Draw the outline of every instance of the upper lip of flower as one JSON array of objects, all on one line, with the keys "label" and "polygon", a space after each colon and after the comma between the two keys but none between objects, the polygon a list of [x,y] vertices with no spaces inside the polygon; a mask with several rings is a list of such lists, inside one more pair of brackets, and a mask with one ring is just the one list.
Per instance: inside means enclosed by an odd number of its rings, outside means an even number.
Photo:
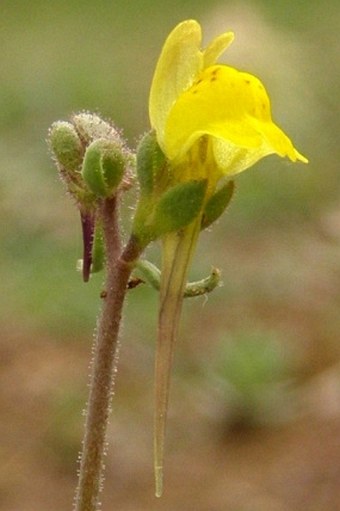
[{"label": "upper lip of flower", "polygon": [[182,92],[190,88],[200,72],[206,67],[213,64],[232,42],[234,38],[233,32],[226,32],[213,39],[204,51],[200,50],[202,37],[201,28],[196,20],[186,20],[175,27],[168,37],[164,45],[156,68],[151,87],[149,103],[149,113],[152,127],[158,132],[160,144],[162,145],[162,138],[167,117],[173,105]]}]

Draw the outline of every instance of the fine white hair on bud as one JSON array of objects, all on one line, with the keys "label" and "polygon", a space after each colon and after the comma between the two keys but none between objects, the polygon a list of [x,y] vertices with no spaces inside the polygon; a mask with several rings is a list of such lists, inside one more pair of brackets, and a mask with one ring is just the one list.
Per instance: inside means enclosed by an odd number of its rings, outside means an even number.
[{"label": "fine white hair on bud", "polygon": [[119,132],[112,124],[102,119],[96,114],[85,112],[81,112],[72,116],[71,120],[78,134],[86,145],[99,138],[113,140],[118,144],[122,146],[124,145],[123,141]]}]

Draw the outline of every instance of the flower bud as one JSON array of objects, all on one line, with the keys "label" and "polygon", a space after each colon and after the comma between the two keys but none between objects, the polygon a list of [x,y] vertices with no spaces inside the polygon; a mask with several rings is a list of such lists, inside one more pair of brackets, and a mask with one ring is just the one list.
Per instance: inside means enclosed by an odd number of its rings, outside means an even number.
[{"label": "flower bud", "polygon": [[50,129],[48,138],[49,144],[57,161],[67,172],[72,173],[79,170],[82,161],[83,149],[81,141],[73,125],[68,122],[60,121],[53,123]]},{"label": "flower bud", "polygon": [[121,138],[117,130],[111,125],[107,122],[101,119],[98,115],[86,112],[82,112],[74,115],[71,120],[76,130],[80,137],[84,142],[87,147],[92,141],[102,138],[107,139],[114,140],[118,143],[122,144]]},{"label": "flower bud", "polygon": [[94,141],[87,147],[81,171],[83,179],[91,191],[98,197],[108,197],[114,194],[123,176],[126,163],[124,154],[120,145],[113,141],[102,138]]}]

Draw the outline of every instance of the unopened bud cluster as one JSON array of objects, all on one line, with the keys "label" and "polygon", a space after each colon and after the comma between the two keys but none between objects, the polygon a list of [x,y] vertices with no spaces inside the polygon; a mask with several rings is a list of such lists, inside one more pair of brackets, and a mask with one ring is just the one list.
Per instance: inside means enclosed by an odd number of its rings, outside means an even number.
[{"label": "unopened bud cluster", "polygon": [[49,144],[53,153],[60,175],[68,190],[75,199],[81,210],[88,210],[94,205],[97,199],[110,197],[114,196],[119,187],[127,187],[131,180],[131,172],[130,167],[133,160],[131,154],[127,149],[125,144],[116,128],[95,114],[85,113],[80,113],[73,116],[70,122],[60,121],[54,123],[51,127],[49,133]]},{"label": "unopened bud cluster", "polygon": [[103,266],[104,257],[105,259],[100,208],[103,200],[113,198],[119,190],[124,190],[131,186],[132,178],[131,166],[134,162],[132,153],[128,149],[116,128],[111,124],[101,119],[98,115],[84,112],[73,116],[69,122],[61,121],[55,122],[50,128],[48,140],[60,175],[80,211],[82,228],[84,251],[80,266],[82,270],[84,281],[88,281],[90,274],[100,270]]}]

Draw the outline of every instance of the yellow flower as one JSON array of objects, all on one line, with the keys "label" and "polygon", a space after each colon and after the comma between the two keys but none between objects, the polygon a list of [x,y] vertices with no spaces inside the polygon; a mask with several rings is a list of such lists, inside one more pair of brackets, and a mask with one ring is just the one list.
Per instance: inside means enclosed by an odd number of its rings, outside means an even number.
[{"label": "yellow flower", "polygon": [[[192,180],[207,180],[206,201],[214,193],[217,182],[221,177],[239,173],[252,165],[265,156],[275,153],[280,156],[307,163],[307,159],[296,150],[290,140],[279,127],[274,124],[271,117],[270,102],[263,85],[256,77],[228,66],[216,64],[217,59],[233,40],[233,33],[225,33],[214,39],[204,51],[200,50],[201,30],[197,21],[189,20],[177,25],[166,41],[157,65],[151,88],[149,108],[151,124],[156,133],[158,143],[170,163],[169,185]],[[160,291],[160,305],[155,370],[156,390],[154,452],[154,465],[157,497],[162,495],[164,446],[172,360],[180,316],[187,273],[200,231],[203,210],[187,227],[162,236],[162,269]]]},{"label": "yellow flower", "polygon": [[214,39],[204,51],[200,50],[201,38],[201,27],[195,20],[188,20],[177,25],[166,40],[156,68],[151,88],[149,106],[151,125],[156,130],[158,142],[163,151],[175,168],[179,166],[185,175],[182,179],[198,177],[195,173],[202,174],[202,161],[209,178],[212,172],[216,180],[223,175],[230,175],[238,173],[249,167],[265,156],[274,153],[282,157],[286,156],[295,162],[299,160],[307,164],[307,159],[298,152],[283,131],[272,122],[269,98],[260,80],[250,74],[239,71],[229,66],[216,64],[218,58],[233,40],[233,33],[227,32]]}]

